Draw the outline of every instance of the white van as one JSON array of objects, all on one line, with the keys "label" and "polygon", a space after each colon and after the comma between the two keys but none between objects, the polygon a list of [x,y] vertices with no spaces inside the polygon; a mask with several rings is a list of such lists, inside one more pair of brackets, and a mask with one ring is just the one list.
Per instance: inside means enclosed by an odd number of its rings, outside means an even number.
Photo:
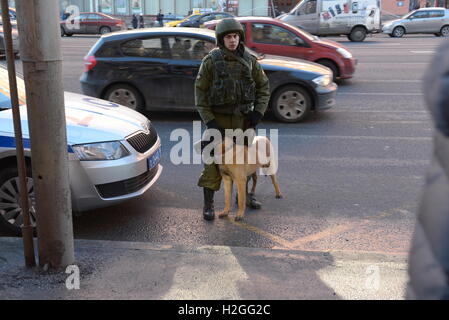
[{"label": "white van", "polygon": [[380,13],[381,9],[380,0],[302,0],[299,4],[288,13],[277,18],[283,21],[299,27],[315,35],[320,35],[324,36],[331,35],[347,35],[349,40],[354,41],[363,41],[368,33],[379,32],[381,27]]}]

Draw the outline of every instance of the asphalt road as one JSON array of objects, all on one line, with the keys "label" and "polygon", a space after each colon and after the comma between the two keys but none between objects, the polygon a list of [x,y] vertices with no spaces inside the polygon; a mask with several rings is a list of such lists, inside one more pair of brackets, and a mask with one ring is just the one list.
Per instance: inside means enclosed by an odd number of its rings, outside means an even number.
[{"label": "asphalt road", "polygon": [[[432,126],[424,103],[421,79],[436,47],[444,40],[433,36],[406,36],[400,40],[376,34],[362,43],[350,43],[346,37],[331,38],[347,46],[359,62],[353,79],[339,82],[336,106],[327,111],[315,114],[304,122],[297,124],[285,124],[276,122],[273,117],[267,116],[260,128],[279,129],[279,179],[284,199],[275,199],[270,179],[265,177],[259,179],[257,194],[264,207],[260,210],[247,210],[244,222],[236,223],[232,218],[207,222],[202,219],[202,191],[196,185],[201,169],[200,165],[173,165],[170,161],[170,150],[177,142],[169,140],[172,130],[182,127],[192,132],[192,120],[200,120],[196,114],[154,113],[148,115],[157,128],[163,144],[162,163],[164,170],[158,182],[142,197],[117,206],[88,212],[74,218],[75,238],[150,242],[195,245],[216,245],[325,251],[329,250],[406,255],[414,227],[414,218],[426,169],[430,163]],[[68,91],[81,92],[78,79],[83,70],[83,57],[98,37],[74,36],[62,39],[64,87]],[[216,209],[223,209],[223,195],[220,191],[216,197]]]}]

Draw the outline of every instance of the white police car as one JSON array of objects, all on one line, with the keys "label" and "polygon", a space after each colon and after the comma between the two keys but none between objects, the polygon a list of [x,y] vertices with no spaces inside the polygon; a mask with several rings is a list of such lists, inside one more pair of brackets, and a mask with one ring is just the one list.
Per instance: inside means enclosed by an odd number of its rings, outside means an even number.
[{"label": "white police car", "polygon": [[[65,96],[70,185],[71,189],[73,210],[78,212],[112,205],[141,195],[153,185],[161,174],[162,167],[159,163],[161,152],[161,141],[155,129],[147,118],[139,113],[114,103],[78,94],[65,92]],[[23,219],[19,201],[15,140],[7,71],[0,67],[0,225],[19,235]],[[30,170],[30,143],[27,122],[26,106],[22,105],[20,109],[25,152],[28,167]],[[25,93],[23,80],[17,77],[20,103],[25,104]],[[29,196],[33,201],[32,173],[28,172],[28,188]],[[32,223],[37,223],[33,206],[31,209]]]}]

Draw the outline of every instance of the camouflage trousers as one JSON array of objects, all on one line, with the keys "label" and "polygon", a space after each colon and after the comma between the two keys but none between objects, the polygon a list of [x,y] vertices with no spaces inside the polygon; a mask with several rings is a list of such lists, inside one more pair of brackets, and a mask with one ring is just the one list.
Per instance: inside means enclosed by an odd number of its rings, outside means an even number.
[{"label": "camouflage trousers", "polygon": [[[205,187],[217,191],[220,189],[222,179],[217,164],[204,164],[204,168],[200,176],[198,183],[198,187]],[[215,114],[215,118],[219,126],[224,129],[240,129],[245,130],[247,129],[245,124],[246,120],[244,116],[231,115],[225,114]]]}]

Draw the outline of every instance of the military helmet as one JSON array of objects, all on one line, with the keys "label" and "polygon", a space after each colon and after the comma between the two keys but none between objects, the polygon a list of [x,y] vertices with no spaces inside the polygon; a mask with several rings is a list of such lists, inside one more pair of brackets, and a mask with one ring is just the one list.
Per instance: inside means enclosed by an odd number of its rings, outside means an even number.
[{"label": "military helmet", "polygon": [[217,45],[221,45],[224,46],[224,42],[223,39],[226,34],[233,33],[238,33],[240,37],[240,42],[244,42],[245,40],[245,36],[244,31],[242,26],[236,19],[232,18],[225,18],[220,21],[217,25],[215,30]]}]

